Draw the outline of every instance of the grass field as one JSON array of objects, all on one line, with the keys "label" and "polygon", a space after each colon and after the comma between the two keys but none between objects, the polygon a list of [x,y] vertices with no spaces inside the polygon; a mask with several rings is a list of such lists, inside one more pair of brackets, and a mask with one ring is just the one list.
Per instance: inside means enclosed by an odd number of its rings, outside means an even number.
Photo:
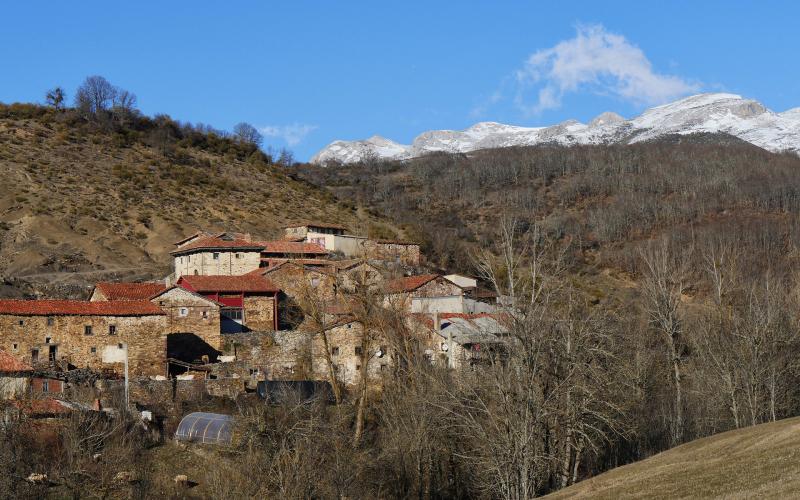
[{"label": "grass field", "polygon": [[638,498],[800,498],[800,418],[792,418],[724,433],[688,443],[639,462],[620,467],[555,493],[547,498],[607,498],[611,499]]}]

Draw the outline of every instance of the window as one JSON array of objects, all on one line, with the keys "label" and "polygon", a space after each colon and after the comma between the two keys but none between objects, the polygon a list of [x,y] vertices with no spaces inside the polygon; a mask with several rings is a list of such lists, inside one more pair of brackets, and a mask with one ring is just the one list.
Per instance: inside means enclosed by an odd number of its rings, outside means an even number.
[{"label": "window", "polygon": [[240,253],[236,253],[235,256],[236,259],[240,259],[241,258],[241,254]]},{"label": "window", "polygon": [[212,255],[213,260],[219,260],[219,253],[215,252]]},{"label": "window", "polygon": [[208,311],[204,310],[202,312],[202,318],[204,319],[208,319]]},{"label": "window", "polygon": [[13,343],[12,345],[12,349],[15,351],[17,351],[18,348],[18,344],[17,343]]},{"label": "window", "polygon": [[48,344],[50,344],[52,340],[51,337],[46,337],[45,339],[45,343]]},{"label": "window", "polygon": [[112,335],[116,335],[117,331],[117,329],[116,325],[109,325],[108,334],[114,336]]},{"label": "window", "polygon": [[385,364],[381,364],[380,367],[380,371],[384,371],[385,370],[387,365]]},{"label": "window", "polygon": [[37,349],[32,349],[31,352],[31,360],[32,364],[34,364],[38,362],[39,354],[39,350]]},{"label": "window", "polygon": [[243,318],[243,314],[242,309],[237,308],[235,309],[227,309],[223,310],[222,314],[229,319],[236,321],[241,321]]},{"label": "window", "polygon": [[49,326],[53,326],[54,324],[54,318],[50,317],[48,317],[46,321],[48,327]]},{"label": "window", "polygon": [[23,320],[19,320],[18,324],[21,326],[23,326],[24,325],[24,321]]},{"label": "window", "polygon": [[339,347],[332,347],[331,350],[331,355],[333,356],[337,356],[339,353]]},{"label": "window", "polygon": [[178,313],[179,317],[187,317],[189,313],[189,312],[188,308],[184,307],[180,307]]},{"label": "window", "polygon": [[92,325],[85,325],[84,330],[84,335],[88,336],[93,335]]},{"label": "window", "polygon": [[124,350],[124,344],[122,343],[118,343],[118,349],[122,350],[123,348]]},{"label": "window", "polygon": [[95,346],[91,346],[93,347],[90,347],[90,352],[93,354],[97,352],[97,348]]},{"label": "window", "polygon": [[360,364],[356,364],[355,369],[356,371],[360,371],[361,367],[361,365]]},{"label": "window", "polygon": [[250,368],[249,371],[249,375],[252,376],[258,376],[260,372],[261,371],[257,368]]},{"label": "window", "polygon": [[49,392],[49,380],[45,379],[43,380],[42,381],[42,392],[46,392],[45,393]]},{"label": "window", "polygon": [[355,355],[361,355],[363,351],[361,346],[356,346],[354,350]]}]

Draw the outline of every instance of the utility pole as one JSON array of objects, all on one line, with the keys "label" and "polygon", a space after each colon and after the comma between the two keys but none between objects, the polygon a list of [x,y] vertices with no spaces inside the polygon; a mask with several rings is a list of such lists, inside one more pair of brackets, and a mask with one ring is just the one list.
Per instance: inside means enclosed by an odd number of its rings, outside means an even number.
[{"label": "utility pole", "polygon": [[128,344],[126,343],[123,344],[125,356],[124,365],[124,379],[125,401],[125,410],[127,413],[129,406],[129,367]]}]

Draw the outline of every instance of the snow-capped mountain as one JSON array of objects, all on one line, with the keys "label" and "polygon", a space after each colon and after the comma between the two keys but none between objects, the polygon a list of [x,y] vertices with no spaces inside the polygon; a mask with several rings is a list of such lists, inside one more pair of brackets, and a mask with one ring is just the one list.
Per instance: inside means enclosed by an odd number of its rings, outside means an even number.
[{"label": "snow-capped mountain", "polygon": [[411,145],[403,145],[379,136],[360,141],[335,141],[321,150],[311,159],[311,163],[326,164],[330,162],[351,163],[371,158],[400,160],[416,157],[433,151],[466,152],[480,149],[543,144],[557,144],[564,145],[632,143],[655,139],[664,135],[702,133],[726,133],[771,151],[792,151],[800,154],[800,107],[778,113],[771,111],[758,102],[733,94],[709,93],[692,96],[664,105],[649,109],[637,117],[627,120],[615,113],[605,112],[586,124],[571,120],[549,127],[522,127],[490,122],[479,123],[462,131],[441,130],[425,132],[416,137]]}]

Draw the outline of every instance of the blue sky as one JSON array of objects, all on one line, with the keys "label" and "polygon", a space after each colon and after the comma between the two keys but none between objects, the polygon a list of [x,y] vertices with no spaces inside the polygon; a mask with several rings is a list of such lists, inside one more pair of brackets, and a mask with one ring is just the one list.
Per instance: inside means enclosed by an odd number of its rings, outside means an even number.
[{"label": "blue sky", "polygon": [[463,129],[480,120],[525,125],[549,125],[572,117],[585,122],[606,109],[630,117],[653,104],[698,91],[728,91],[756,99],[777,112],[800,105],[800,2],[673,1],[669,2],[467,2],[330,2],[293,1],[189,2],[42,2],[30,1],[0,3],[0,102],[41,101],[46,89],[61,84],[71,97],[83,78],[96,73],[137,94],[140,108],[147,114],[166,113],[181,121],[200,122],[229,130],[239,121],[248,121],[266,132],[265,144],[290,147],[302,161],[334,139],[363,139],[375,133],[406,144],[425,129]]}]

